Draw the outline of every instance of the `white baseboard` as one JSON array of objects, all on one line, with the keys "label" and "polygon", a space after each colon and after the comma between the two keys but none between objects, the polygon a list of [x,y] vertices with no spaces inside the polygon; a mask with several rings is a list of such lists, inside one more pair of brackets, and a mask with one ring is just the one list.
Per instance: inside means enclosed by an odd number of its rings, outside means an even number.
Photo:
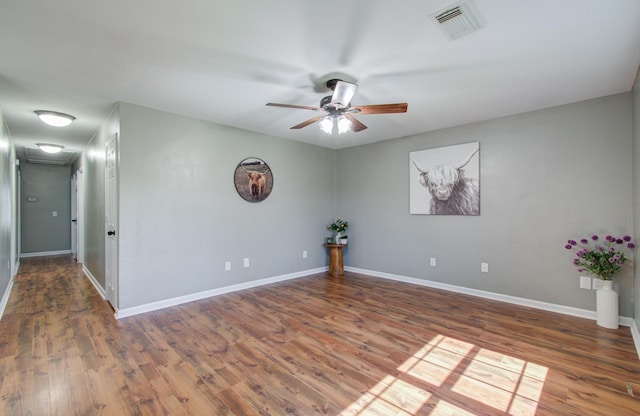
[{"label": "white baseboard", "polygon": [[[450,291],[504,302],[543,310],[573,316],[594,320],[597,320],[596,312],[588,310],[549,303],[518,297],[491,292],[474,289],[421,279],[410,277],[397,275],[352,267],[345,267],[346,271],[357,273],[408,283]],[[640,333],[634,319],[629,317],[619,317],[619,324],[622,326],[630,327],[632,336],[639,359],[640,357]]]},{"label": "white baseboard", "polygon": [[214,289],[178,297],[118,310],[115,315],[116,319],[124,318],[144,313],[162,309],[182,304],[233,292],[256,287],[298,278],[310,275],[326,272],[328,267],[322,267],[320,268],[312,269],[289,274],[271,277],[249,282]]},{"label": "white baseboard", "polygon": [[85,266],[83,263],[82,268],[82,269],[84,273],[92,284],[98,293],[99,293],[103,300],[106,300],[106,295],[104,290],[100,285],[96,279],[92,274]]},{"label": "white baseboard", "polygon": [[638,354],[639,360],[640,358],[640,332],[637,325],[636,324],[635,320],[632,320],[632,322],[630,326],[632,337],[633,338],[635,347]]},{"label": "white baseboard", "polygon": [[2,319],[4,312],[10,296],[11,291],[13,286],[14,279],[13,276],[10,280],[6,290],[1,300],[0,301],[0,320]]},{"label": "white baseboard", "polygon": [[[475,289],[458,286],[432,281],[410,277],[351,267],[345,267],[345,270],[352,272],[408,283],[479,297],[533,308],[587,319],[596,320],[596,312],[588,310],[534,300]],[[623,326],[630,326],[634,319],[627,317],[619,317],[619,324]]]},{"label": "white baseboard", "polygon": [[61,255],[68,254],[72,254],[71,250],[60,250],[56,251],[37,252],[31,253],[23,253],[19,256],[22,258],[36,257],[49,256]]}]

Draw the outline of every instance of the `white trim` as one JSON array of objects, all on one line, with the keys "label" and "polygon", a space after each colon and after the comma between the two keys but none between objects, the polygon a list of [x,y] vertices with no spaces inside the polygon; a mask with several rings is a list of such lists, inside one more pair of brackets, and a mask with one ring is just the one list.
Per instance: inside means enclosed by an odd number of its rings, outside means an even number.
[{"label": "white trim", "polygon": [[1,300],[0,301],[0,321],[2,318],[12,290],[14,280],[15,279],[11,278],[8,285],[6,290]]},{"label": "white trim", "polygon": [[632,320],[630,326],[632,337],[633,338],[635,347],[638,354],[639,360],[640,358],[640,332],[637,325],[635,320]]},{"label": "white trim", "polygon": [[4,312],[10,296],[12,290],[15,277],[17,275],[20,264],[20,262],[18,259],[14,265],[14,269],[15,273],[12,276],[10,280],[6,290],[0,302],[0,320],[2,319]]},{"label": "white trim", "polygon": [[[479,297],[533,308],[558,313],[587,319],[596,320],[596,312],[588,310],[534,300],[475,289],[410,277],[351,267],[345,267],[346,271],[357,273],[408,283]],[[630,326],[634,319],[627,317],[619,317],[619,324],[623,326]]]},{"label": "white trim", "polygon": [[35,257],[50,256],[69,254],[73,252],[69,249],[67,250],[49,251],[45,252],[23,253],[22,253],[20,257],[23,258]]},{"label": "white trim", "polygon": [[294,279],[310,275],[326,272],[328,269],[326,266],[320,268],[312,269],[289,274],[271,277],[214,289],[150,303],[123,309],[117,310],[114,318],[119,319],[174,306],[224,294],[265,285]]},{"label": "white trim", "polygon": [[103,300],[106,300],[106,297],[104,289],[100,286],[97,280],[93,275],[86,267],[83,263],[82,268],[82,269],[84,273],[88,279],[92,284],[98,293],[99,293]]}]

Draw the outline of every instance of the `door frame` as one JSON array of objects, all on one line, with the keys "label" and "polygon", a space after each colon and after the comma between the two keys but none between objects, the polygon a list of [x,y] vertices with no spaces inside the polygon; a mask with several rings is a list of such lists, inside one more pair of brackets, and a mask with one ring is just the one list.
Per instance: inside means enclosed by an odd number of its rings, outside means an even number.
[{"label": "door frame", "polygon": [[78,263],[83,264],[84,262],[85,242],[84,210],[85,202],[84,197],[85,193],[84,176],[84,172],[82,168],[76,171],[77,207],[76,205],[77,233],[77,249],[76,258]]},{"label": "door frame", "polygon": [[77,173],[73,173],[70,180],[71,195],[70,212],[70,218],[71,246],[70,248],[76,262],[78,261],[78,233],[77,214],[78,210],[77,205],[78,200],[77,179]]},{"label": "door frame", "polygon": [[[117,313],[119,307],[118,262],[119,233],[118,224],[118,150],[118,135],[116,132],[113,138],[106,143],[105,148],[105,223],[105,294],[107,299]],[[109,236],[110,231],[115,233]]]}]

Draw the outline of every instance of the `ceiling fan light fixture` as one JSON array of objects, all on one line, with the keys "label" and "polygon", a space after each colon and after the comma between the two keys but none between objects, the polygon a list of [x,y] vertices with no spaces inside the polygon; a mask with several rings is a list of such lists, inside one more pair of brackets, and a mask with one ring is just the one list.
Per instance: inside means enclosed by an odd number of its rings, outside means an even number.
[{"label": "ceiling fan light fixture", "polygon": [[333,124],[333,117],[329,116],[326,116],[328,117],[324,117],[319,123],[319,126],[322,131],[328,134],[332,134],[334,122]]},{"label": "ceiling fan light fixture", "polygon": [[36,110],[35,113],[43,122],[51,126],[58,127],[63,127],[67,126],[72,123],[75,119],[75,117],[71,115],[63,113],[53,111],[41,110]]},{"label": "ceiling fan light fixture", "polygon": [[338,133],[341,134],[345,133],[351,130],[351,122],[348,118],[343,115],[342,115],[337,118],[337,121]]},{"label": "ceiling fan light fixture", "polygon": [[349,107],[349,106],[358,86],[354,84],[338,80],[333,88],[334,91],[331,99],[331,103],[333,107],[337,109],[341,109]]},{"label": "ceiling fan light fixture", "polygon": [[38,143],[37,145],[39,149],[47,153],[49,153],[53,154],[61,152],[63,150],[64,146],[51,144]]}]

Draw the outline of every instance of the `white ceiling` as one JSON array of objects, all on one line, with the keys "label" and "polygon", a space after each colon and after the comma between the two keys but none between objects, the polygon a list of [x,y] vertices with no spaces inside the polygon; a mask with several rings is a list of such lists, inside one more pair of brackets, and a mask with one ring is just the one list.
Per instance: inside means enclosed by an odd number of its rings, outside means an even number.
[{"label": "white ceiling", "polygon": [[[470,0],[482,26],[480,30],[453,42],[429,16],[455,2],[447,0],[393,1],[211,0],[24,0],[0,2],[0,107],[22,158],[23,147],[43,142],[62,144],[72,151],[81,151],[117,102],[122,101],[207,120],[252,131],[333,148],[369,143],[631,90],[640,61],[640,0]],[[318,114],[311,111],[264,106],[268,102],[317,106],[326,92],[318,92],[318,86],[330,73],[343,73],[360,84],[353,105],[407,102],[409,106],[406,114],[357,116],[369,128],[361,132],[330,136],[321,132],[315,124],[297,131],[288,128]],[[47,127],[38,121],[33,111],[41,109],[71,113],[78,119],[68,128]]]}]

